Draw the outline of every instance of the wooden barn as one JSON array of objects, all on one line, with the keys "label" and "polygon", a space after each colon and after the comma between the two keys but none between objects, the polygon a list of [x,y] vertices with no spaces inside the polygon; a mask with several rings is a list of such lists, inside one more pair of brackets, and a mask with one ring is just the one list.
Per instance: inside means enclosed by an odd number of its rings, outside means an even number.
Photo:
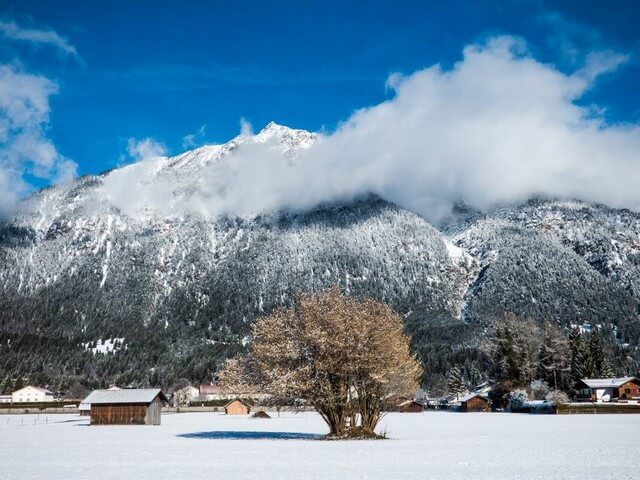
[{"label": "wooden barn", "polygon": [[90,405],[90,425],[161,425],[161,411],[163,404],[167,403],[167,398],[160,389],[124,389],[120,390],[95,390],[82,402]]},{"label": "wooden barn", "polygon": [[420,403],[414,400],[407,400],[399,404],[396,411],[403,413],[420,413],[424,411],[424,406]]},{"label": "wooden barn", "polygon": [[460,399],[460,410],[466,412],[487,412],[491,411],[491,403],[487,396],[483,394],[477,392],[473,392]]},{"label": "wooden barn", "polygon": [[419,413],[424,411],[424,405],[420,403],[413,399],[405,397],[399,396],[396,396],[385,399],[383,407],[383,410],[387,412],[415,413]]},{"label": "wooden barn", "polygon": [[230,415],[248,415],[250,412],[250,405],[246,402],[241,399],[235,399],[227,403],[224,407],[225,414]]}]

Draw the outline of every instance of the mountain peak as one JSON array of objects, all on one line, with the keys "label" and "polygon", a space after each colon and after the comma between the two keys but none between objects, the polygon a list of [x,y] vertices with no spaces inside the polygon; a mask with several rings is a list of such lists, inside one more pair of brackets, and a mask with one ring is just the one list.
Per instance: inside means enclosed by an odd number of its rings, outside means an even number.
[{"label": "mountain peak", "polygon": [[252,138],[259,143],[264,143],[276,140],[282,152],[286,153],[297,150],[309,148],[317,139],[317,134],[301,129],[293,129],[289,127],[281,125],[271,121]]}]

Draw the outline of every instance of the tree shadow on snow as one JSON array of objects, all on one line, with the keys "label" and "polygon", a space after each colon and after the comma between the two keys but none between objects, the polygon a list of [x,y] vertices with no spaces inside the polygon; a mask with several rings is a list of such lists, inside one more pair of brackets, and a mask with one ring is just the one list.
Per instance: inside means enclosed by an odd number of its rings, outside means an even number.
[{"label": "tree shadow on snow", "polygon": [[252,431],[210,431],[206,432],[198,432],[181,434],[177,435],[178,437],[196,439],[213,439],[236,440],[316,440],[324,438],[324,435],[307,433],[291,432]]}]

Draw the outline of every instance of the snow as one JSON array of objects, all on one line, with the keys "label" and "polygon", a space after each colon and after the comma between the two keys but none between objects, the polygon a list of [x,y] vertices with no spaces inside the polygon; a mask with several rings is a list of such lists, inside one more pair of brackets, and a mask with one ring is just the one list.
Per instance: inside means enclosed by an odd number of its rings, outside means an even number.
[{"label": "snow", "polygon": [[54,479],[72,478],[93,480],[124,478],[148,479],[167,478],[209,479],[214,477],[229,479],[460,479],[575,479],[609,477],[614,472],[617,479],[633,479],[640,415],[543,415],[428,412],[420,414],[389,414],[380,425],[392,439],[380,441],[324,441],[316,439],[327,430],[315,413],[283,414],[279,419],[274,411],[270,420],[206,413],[163,414],[161,426],[110,426],[88,427],[86,418],[73,415],[13,415],[0,418],[0,470],[5,478]]},{"label": "snow", "polygon": [[[90,351],[94,354],[99,353],[104,354],[119,350],[123,344],[125,337],[120,338],[106,339],[103,341],[102,339],[98,339],[95,344],[95,347],[90,347],[90,342],[83,344],[86,351]],[[120,343],[119,347],[116,343]]]},{"label": "snow", "polygon": [[445,245],[450,258],[455,263],[462,259],[463,258],[465,254],[463,250],[452,243],[448,241],[445,240]]}]

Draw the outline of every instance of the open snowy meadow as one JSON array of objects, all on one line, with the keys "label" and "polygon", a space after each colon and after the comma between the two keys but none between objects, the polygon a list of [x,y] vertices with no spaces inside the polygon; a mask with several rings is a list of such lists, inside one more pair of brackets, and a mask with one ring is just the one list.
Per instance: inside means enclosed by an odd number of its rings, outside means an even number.
[{"label": "open snowy meadow", "polygon": [[47,479],[211,479],[425,479],[561,479],[604,478],[615,472],[616,479],[635,478],[640,442],[640,415],[607,415],[541,416],[518,414],[465,414],[428,412],[420,414],[390,414],[382,420],[379,431],[386,431],[390,439],[375,441],[320,441],[327,429],[315,413],[281,414],[280,418],[262,419],[207,413],[163,414],[161,426],[88,426],[88,418],[75,415],[9,415],[0,417],[0,478]]}]

